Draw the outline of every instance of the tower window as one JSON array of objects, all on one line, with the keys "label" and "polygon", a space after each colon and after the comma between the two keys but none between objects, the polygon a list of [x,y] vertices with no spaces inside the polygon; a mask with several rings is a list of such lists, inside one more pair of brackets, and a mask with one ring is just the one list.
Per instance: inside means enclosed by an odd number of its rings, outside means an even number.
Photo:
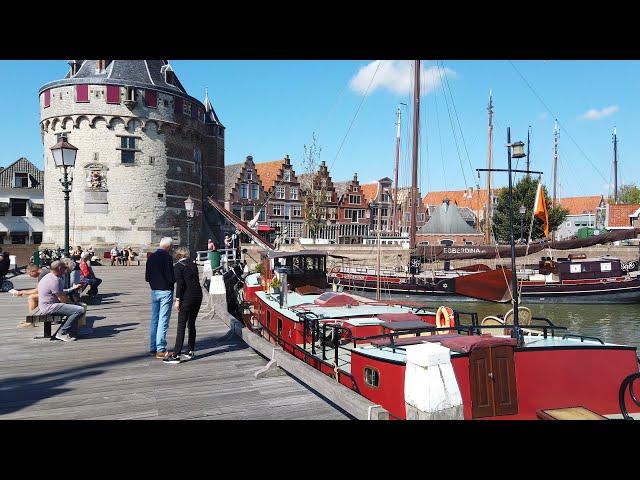
[{"label": "tower window", "polygon": [[157,108],[157,92],[152,90],[146,90],[145,93],[145,103],[147,107],[152,108]]},{"label": "tower window", "polygon": [[44,108],[46,108],[50,107],[50,90],[45,90],[43,94],[43,99],[44,105],[43,103]]},{"label": "tower window", "polygon": [[175,114],[179,113],[183,113],[183,99],[178,97],[174,97],[174,112]]},{"label": "tower window", "polygon": [[76,85],[76,102],[81,103],[85,102],[89,102],[89,96],[88,85]]},{"label": "tower window", "polygon": [[107,85],[106,89],[107,93],[107,98],[106,100],[108,104],[119,104],[120,102],[120,88],[119,86]]}]

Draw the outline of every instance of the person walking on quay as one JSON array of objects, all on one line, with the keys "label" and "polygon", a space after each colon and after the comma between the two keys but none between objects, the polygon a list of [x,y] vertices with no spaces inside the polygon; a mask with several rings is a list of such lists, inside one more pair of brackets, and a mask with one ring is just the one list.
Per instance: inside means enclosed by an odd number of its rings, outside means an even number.
[{"label": "person walking on quay", "polygon": [[178,322],[175,346],[173,353],[164,359],[165,363],[174,364],[181,363],[181,353],[184,341],[185,328],[188,328],[188,352],[183,356],[188,360],[194,358],[196,334],[195,322],[201,306],[203,296],[197,265],[191,260],[189,250],[184,247],[179,247],[175,254],[177,261],[174,265],[174,273],[176,282],[175,307],[178,312]]},{"label": "person walking on quay", "polygon": [[118,262],[118,258],[120,253],[117,247],[117,246],[113,245],[115,246],[111,249],[110,255],[111,265],[112,266]]},{"label": "person walking on quay", "polygon": [[166,336],[169,324],[175,279],[172,259],[170,253],[173,241],[171,237],[163,237],[160,242],[158,249],[149,256],[146,265],[145,280],[149,283],[151,290],[152,314],[149,336],[150,344],[150,353],[161,359],[168,355],[166,348]]},{"label": "person walking on quay", "polygon": [[54,261],[51,265],[51,272],[44,276],[38,284],[39,303],[38,307],[41,314],[56,314],[68,317],[55,336],[55,338],[67,342],[76,340],[69,333],[75,326],[77,321],[84,313],[84,307],[73,304],[68,294],[78,289],[81,285],[76,285],[66,290],[63,289],[63,276],[68,270],[65,264],[61,261]]}]

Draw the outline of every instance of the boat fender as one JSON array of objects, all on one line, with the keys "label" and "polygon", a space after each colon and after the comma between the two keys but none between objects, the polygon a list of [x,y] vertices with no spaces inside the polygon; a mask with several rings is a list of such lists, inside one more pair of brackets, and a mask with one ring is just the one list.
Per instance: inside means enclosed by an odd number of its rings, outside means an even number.
[{"label": "boat fender", "polygon": [[[446,306],[442,306],[438,308],[436,315],[436,328],[442,328],[451,327],[455,326],[454,312],[452,308]],[[447,333],[444,331],[439,331],[438,334],[442,334]]]}]

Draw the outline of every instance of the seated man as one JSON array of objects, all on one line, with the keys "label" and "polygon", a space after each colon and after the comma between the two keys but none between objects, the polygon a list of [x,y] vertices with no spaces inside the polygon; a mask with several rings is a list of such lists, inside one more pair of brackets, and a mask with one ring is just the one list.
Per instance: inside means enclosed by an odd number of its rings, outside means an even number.
[{"label": "seated man", "polygon": [[80,306],[71,304],[71,300],[67,294],[75,290],[81,286],[77,284],[66,290],[63,289],[63,277],[67,271],[65,264],[60,261],[54,261],[51,265],[51,272],[44,276],[38,285],[39,303],[39,309],[42,314],[56,314],[66,316],[66,320],[54,338],[64,341],[73,341],[76,339],[69,334],[70,330],[75,327],[77,321],[84,313],[84,308]]},{"label": "seated man", "polygon": [[87,294],[90,296],[96,296],[98,293],[98,287],[102,282],[102,280],[96,277],[90,265],[89,264],[91,256],[90,252],[86,252],[82,254],[80,262],[80,269],[81,273],[80,282],[88,284],[91,287]]},{"label": "seated man", "polygon": [[[38,305],[38,289],[36,284],[36,287],[32,289],[22,290],[17,291],[16,296],[28,296],[28,311],[29,313],[36,309]],[[42,268],[32,263],[26,267],[26,274],[32,278],[37,278],[37,283],[46,275],[50,273],[50,269],[46,267]],[[22,321],[16,326],[19,328],[34,326],[31,322]]]}]

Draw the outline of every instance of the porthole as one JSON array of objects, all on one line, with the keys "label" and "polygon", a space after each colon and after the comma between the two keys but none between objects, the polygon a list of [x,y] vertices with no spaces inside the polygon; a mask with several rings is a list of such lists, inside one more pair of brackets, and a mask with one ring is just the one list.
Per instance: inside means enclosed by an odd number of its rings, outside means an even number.
[{"label": "porthole", "polygon": [[373,388],[378,388],[380,379],[379,372],[377,369],[370,367],[365,367],[364,372],[364,380],[365,384]]}]

